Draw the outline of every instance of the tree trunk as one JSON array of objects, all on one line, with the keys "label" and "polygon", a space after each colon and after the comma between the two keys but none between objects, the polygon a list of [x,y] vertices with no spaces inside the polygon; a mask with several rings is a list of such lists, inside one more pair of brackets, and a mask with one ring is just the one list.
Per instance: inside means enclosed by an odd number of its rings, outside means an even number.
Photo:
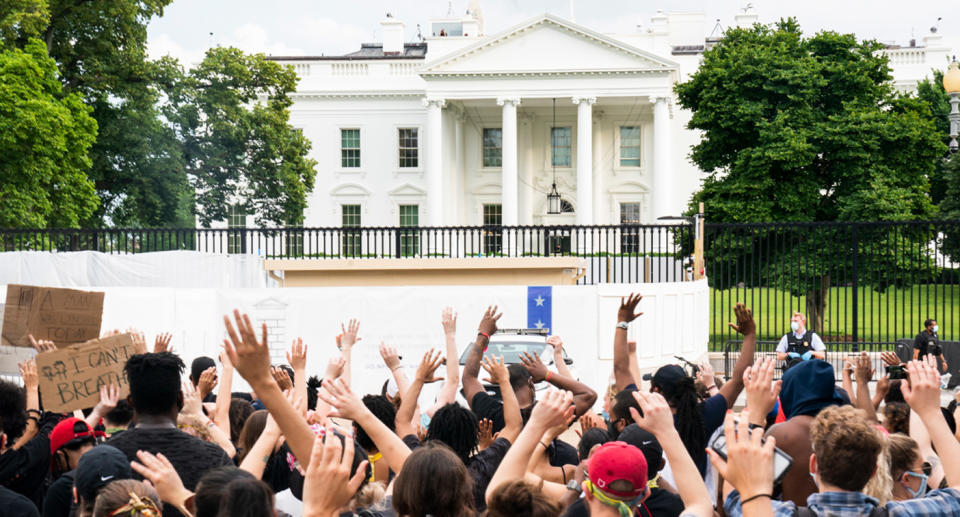
[{"label": "tree trunk", "polygon": [[806,306],[807,328],[813,331],[820,333],[822,338],[827,339],[823,336],[824,320],[826,303],[830,287],[830,278],[829,273],[821,276],[820,281],[820,285],[807,291],[806,296]]}]

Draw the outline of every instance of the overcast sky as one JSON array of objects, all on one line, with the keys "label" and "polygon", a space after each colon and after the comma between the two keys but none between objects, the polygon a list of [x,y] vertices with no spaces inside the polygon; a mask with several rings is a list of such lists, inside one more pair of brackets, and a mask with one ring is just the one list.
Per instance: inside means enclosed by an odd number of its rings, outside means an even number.
[{"label": "overcast sky", "polygon": [[[467,0],[231,0],[175,0],[160,19],[153,20],[149,27],[149,49],[152,57],[170,54],[187,63],[200,61],[205,49],[215,44],[236,46],[246,51],[280,55],[338,55],[358,49],[361,42],[379,41],[378,23],[387,11],[406,23],[408,41],[414,41],[418,22],[426,28],[428,19],[445,16],[450,8],[459,16],[466,10]],[[808,0],[804,1],[752,0],[752,4],[762,22],[772,22],[781,17],[795,16],[807,33],[825,29],[855,33],[860,37],[906,45],[913,33],[919,41],[940,18],[940,32],[952,43],[960,40],[960,0]],[[740,0],[485,0],[481,0],[486,34],[492,34],[546,11],[569,19],[572,5],[576,22],[603,33],[627,33],[636,31],[638,22],[648,26],[650,16],[661,8],[667,11],[705,11],[709,21],[719,18],[724,28],[730,25],[737,10],[747,3]]]}]

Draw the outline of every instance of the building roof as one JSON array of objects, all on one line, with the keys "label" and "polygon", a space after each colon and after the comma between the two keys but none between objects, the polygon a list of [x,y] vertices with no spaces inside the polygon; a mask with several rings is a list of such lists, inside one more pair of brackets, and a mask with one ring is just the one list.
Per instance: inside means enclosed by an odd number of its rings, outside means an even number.
[{"label": "building roof", "polygon": [[413,59],[424,59],[427,52],[427,42],[417,42],[415,43],[405,43],[403,53],[384,53],[382,43],[362,43],[360,50],[340,56],[269,56],[268,59],[276,61],[325,61],[376,60]]}]

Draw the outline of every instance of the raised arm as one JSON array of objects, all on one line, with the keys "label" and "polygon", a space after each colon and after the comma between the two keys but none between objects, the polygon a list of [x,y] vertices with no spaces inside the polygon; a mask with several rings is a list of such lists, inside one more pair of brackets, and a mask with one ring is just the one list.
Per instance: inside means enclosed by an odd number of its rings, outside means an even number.
[{"label": "raised arm", "polygon": [[294,396],[306,402],[307,398],[307,376],[306,372],[307,350],[307,345],[304,344],[302,338],[298,337],[292,342],[290,351],[286,353],[286,358],[294,373]]},{"label": "raised arm", "polygon": [[341,354],[345,362],[342,378],[347,385],[351,385],[351,380],[352,364],[351,360],[352,354],[352,347],[361,339],[357,337],[360,322],[356,319],[351,319],[346,326],[341,324],[342,333],[338,338],[338,345],[340,346]]},{"label": "raised arm", "polygon": [[120,388],[115,384],[100,386],[100,399],[91,412],[85,419],[85,421],[91,429],[94,429],[100,421],[102,417],[114,409],[119,402]]},{"label": "raised arm", "polygon": [[441,407],[446,404],[455,402],[457,390],[460,384],[460,379],[459,358],[456,341],[456,335],[457,313],[453,311],[451,307],[447,307],[443,310],[441,321],[444,333],[445,340],[446,362],[446,378],[443,386],[440,392],[434,409]]},{"label": "raised arm", "polygon": [[524,351],[520,358],[523,365],[535,382],[547,381],[559,389],[572,392],[574,396],[575,413],[577,417],[589,411],[597,399],[596,392],[584,384],[569,377],[549,371],[536,352],[532,356]]},{"label": "raised arm", "polygon": [[528,462],[544,433],[553,426],[560,425],[567,421],[572,414],[573,410],[571,392],[551,391],[541,398],[533,409],[528,423],[520,433],[500,463],[489,483],[485,495],[487,502],[499,486],[515,480],[524,479],[537,487],[543,480],[532,473],[527,472]]},{"label": "raised arm", "polygon": [[513,443],[523,427],[523,423],[518,401],[510,381],[508,370],[504,363],[503,358],[495,358],[488,356],[483,359],[483,368],[490,376],[492,381],[499,385],[503,406],[504,427],[499,433],[499,438],[504,438]]},{"label": "raised arm", "polygon": [[364,429],[388,463],[391,469],[396,473],[400,472],[406,459],[410,455],[410,450],[400,437],[392,431],[367,409],[360,398],[354,393],[341,377],[335,381],[324,380],[323,383],[326,393],[321,392],[320,396],[327,398],[327,402],[337,410],[337,416],[351,420]]},{"label": "raised arm", "polygon": [[631,415],[639,426],[654,435],[662,447],[674,475],[675,485],[684,504],[684,515],[694,515],[700,517],[713,517],[713,506],[709,494],[696,465],[688,453],[674,425],[672,411],[663,396],[658,393],[648,393],[636,390],[633,394],[643,412],[643,416],[634,408],[630,408]]},{"label": "raised arm", "polygon": [[775,438],[769,437],[763,443],[763,428],[756,428],[752,430],[748,427],[748,420],[756,419],[748,409],[741,414],[739,424],[732,413],[727,415],[724,427],[727,449],[726,461],[711,449],[707,450],[710,459],[718,473],[731,485],[738,490],[743,517],[765,517],[774,516],[771,501],[773,491]]},{"label": "raised arm", "polygon": [[266,466],[269,462],[272,455],[281,436],[280,429],[271,415],[268,415],[264,429],[251,448],[246,454],[239,468],[250,473],[258,479],[262,479]]},{"label": "raised arm", "polygon": [[[232,381],[234,373],[234,368],[228,353],[224,350],[219,357],[222,366],[221,379],[218,388],[217,398],[214,413],[214,421],[218,427],[229,434],[230,430],[229,411],[230,405],[232,398]],[[227,342],[225,339],[225,346]]]},{"label": "raised arm", "polygon": [[563,356],[563,342],[561,337],[557,335],[552,335],[547,338],[546,343],[553,348],[554,364],[556,369],[559,374],[569,378],[575,378],[566,363]]},{"label": "raised arm", "polygon": [[625,389],[630,385],[636,385],[639,380],[634,378],[631,367],[627,341],[627,325],[643,313],[635,313],[636,308],[642,298],[641,295],[631,293],[625,301],[622,297],[617,316],[618,321],[614,337],[614,374],[617,392]]},{"label": "raised arm", "polygon": [[940,374],[934,358],[929,356],[923,361],[914,361],[907,366],[909,383],[903,383],[901,387],[904,398],[923,423],[941,460],[947,483],[952,489],[960,489],[960,445],[947,425],[940,408]]},{"label": "raised arm", "polygon": [[422,387],[426,384],[444,380],[433,375],[442,363],[443,358],[439,351],[431,350],[424,354],[414,379],[403,394],[400,407],[395,416],[397,436],[402,437],[416,433],[417,429],[412,425]]},{"label": "raised arm", "polygon": [[210,441],[223,449],[229,457],[233,458],[237,452],[235,447],[230,439],[230,435],[218,426],[203,413],[202,402],[198,391],[191,382],[187,381],[182,383],[182,391],[184,403],[181,413],[181,417],[186,417],[188,421],[200,428],[210,437]]},{"label": "raised arm", "polygon": [[270,357],[267,342],[267,329],[265,324],[261,325],[262,339],[258,342],[250,317],[235,310],[236,331],[228,316],[223,317],[230,339],[225,341],[225,351],[237,371],[250,385],[260,398],[261,401],[274,417],[295,457],[306,467],[305,462],[309,462],[314,440],[314,434],[295,407],[289,403],[280,390],[270,373]]},{"label": "raised arm", "polygon": [[409,388],[411,383],[403,370],[398,351],[395,347],[388,345],[382,340],[378,348],[382,359],[396,382],[399,394],[405,394]]},{"label": "raised arm", "polygon": [[486,311],[478,327],[478,334],[475,342],[471,347],[465,363],[462,379],[462,385],[463,395],[472,409],[475,395],[485,390],[478,378],[483,353],[488,345],[490,336],[497,331],[497,320],[503,315],[497,312],[497,306],[490,306]]},{"label": "raised arm", "polygon": [[855,406],[865,412],[868,420],[874,423],[879,423],[877,416],[869,390],[869,384],[874,374],[874,370],[871,364],[870,358],[866,352],[862,352],[857,359],[855,376],[857,381]]},{"label": "raised arm", "polygon": [[719,390],[727,402],[727,407],[732,409],[736,400],[743,389],[743,374],[747,367],[753,364],[756,346],[756,325],[753,318],[752,310],[748,309],[744,304],[739,303],[733,308],[738,322],[728,324],[732,329],[744,336],[740,355],[735,365],[730,380]]},{"label": "raised arm", "polygon": [[35,359],[31,358],[18,365],[20,370],[21,377],[23,381],[26,394],[26,403],[25,407],[27,414],[26,429],[21,433],[21,437],[10,447],[15,450],[20,449],[36,435],[39,430],[39,418],[41,414],[39,410],[39,391],[38,393],[39,379]]}]

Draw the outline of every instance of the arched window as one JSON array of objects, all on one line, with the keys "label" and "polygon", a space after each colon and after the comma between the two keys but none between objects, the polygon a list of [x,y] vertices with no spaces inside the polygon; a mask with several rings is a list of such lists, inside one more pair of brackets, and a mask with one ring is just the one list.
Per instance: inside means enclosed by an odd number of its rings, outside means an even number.
[{"label": "arched window", "polygon": [[561,199],[560,206],[560,213],[574,213],[575,211],[573,205],[568,201],[564,199]]}]

